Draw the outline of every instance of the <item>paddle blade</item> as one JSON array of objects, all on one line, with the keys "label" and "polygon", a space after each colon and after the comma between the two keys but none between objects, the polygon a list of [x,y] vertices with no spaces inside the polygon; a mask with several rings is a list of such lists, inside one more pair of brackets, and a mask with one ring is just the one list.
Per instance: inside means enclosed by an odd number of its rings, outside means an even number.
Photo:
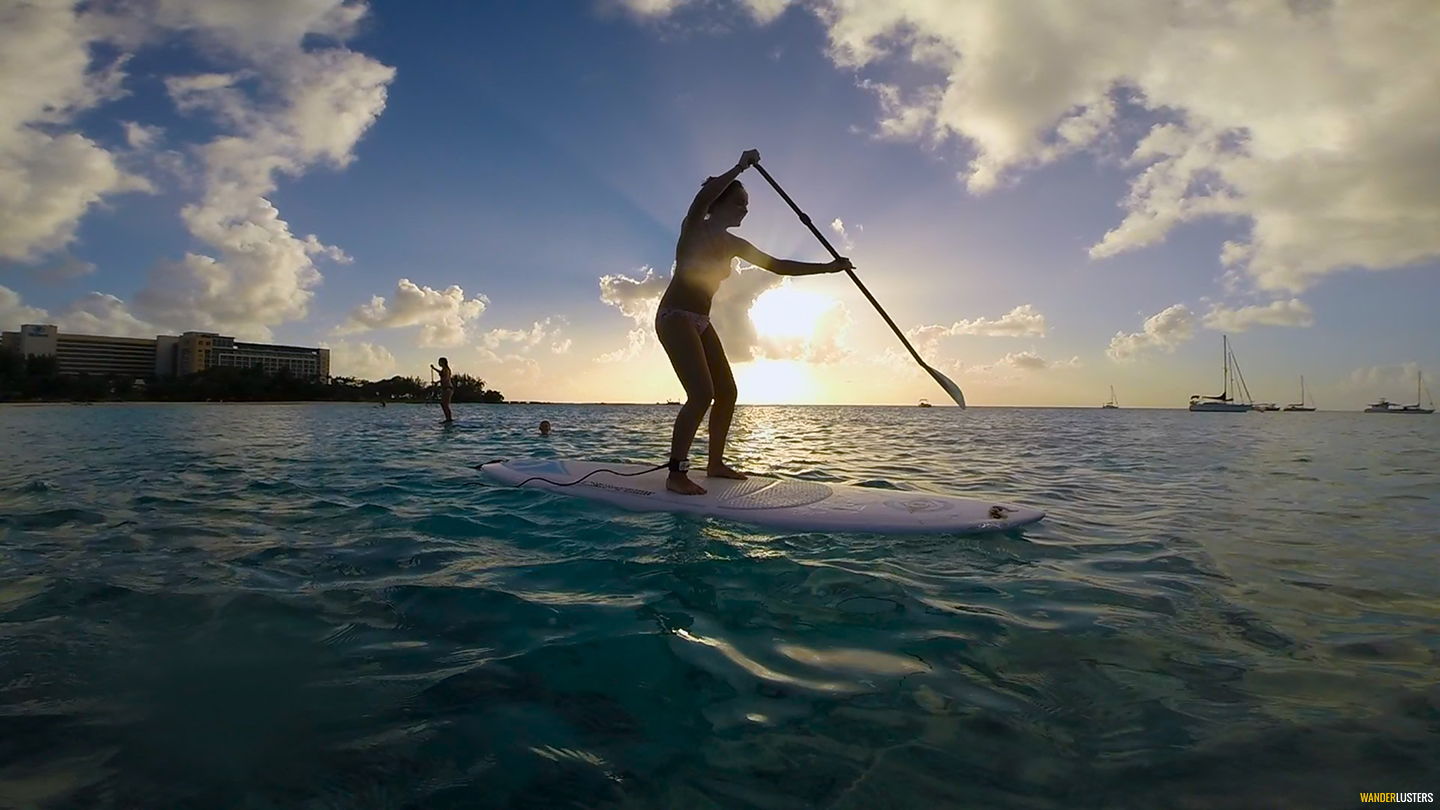
[{"label": "paddle blade", "polygon": [[966,407],[965,399],[963,393],[956,383],[940,372],[926,364],[922,364],[925,368],[935,380],[955,402],[962,409]]}]

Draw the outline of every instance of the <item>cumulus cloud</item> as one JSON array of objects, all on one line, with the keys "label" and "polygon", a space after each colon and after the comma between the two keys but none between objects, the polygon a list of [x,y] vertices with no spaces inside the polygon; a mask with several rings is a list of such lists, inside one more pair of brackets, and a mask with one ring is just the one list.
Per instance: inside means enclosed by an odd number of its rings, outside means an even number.
[{"label": "cumulus cloud", "polygon": [[97,292],[91,292],[71,304],[66,311],[55,318],[54,322],[62,332],[115,336],[153,338],[163,330],[133,315],[123,300],[113,295]]},{"label": "cumulus cloud", "polygon": [[1411,393],[1415,391],[1418,374],[1425,373],[1427,381],[1435,379],[1435,373],[1424,369],[1420,364],[1412,361],[1407,363],[1368,366],[1354,369],[1347,379],[1350,387],[1369,396],[1385,396],[1395,401],[1407,401]]},{"label": "cumulus cloud", "polygon": [[[716,294],[711,311],[711,321],[725,348],[726,355],[731,362],[746,362],[766,355],[761,345],[762,341],[750,316],[750,311],[759,297],[767,291],[780,288],[785,278],[760,269],[746,266],[736,269]],[[806,350],[801,346],[792,346],[795,353],[802,353]],[[777,358],[781,350],[776,346]]]},{"label": "cumulus cloud", "polygon": [[13,331],[23,324],[32,323],[48,323],[49,315],[46,310],[24,305],[20,295],[10,288],[0,286],[0,327],[7,331]]},{"label": "cumulus cloud", "polygon": [[913,328],[907,331],[907,336],[930,351],[936,351],[942,338],[960,335],[969,335],[1015,337],[1043,337],[1047,331],[1045,316],[1029,304],[1017,306],[998,318],[992,319],[982,317],[954,322],[951,326],[929,325]]},{"label": "cumulus cloud", "polygon": [[854,224],[847,226],[843,220],[837,217],[830,224],[830,228],[839,237],[842,249],[846,251],[850,251],[854,249],[855,245],[851,233],[852,229],[857,235],[864,230],[862,225]]},{"label": "cumulus cloud", "polygon": [[158,265],[133,305],[149,320],[172,329],[206,328],[265,340],[272,325],[304,317],[320,274],[314,262],[318,256],[343,261],[344,254],[309,235],[295,235],[268,198],[281,175],[296,176],[319,164],[342,168],[352,160],[355,144],[383,109],[393,69],[336,44],[352,34],[368,9],[362,1],[310,0],[282,3],[223,3],[188,0],[135,0],[125,3],[11,3],[0,27],[0,257],[33,262],[71,242],[82,215],[111,194],[151,189],[150,182],[126,166],[144,162],[172,170],[186,167],[179,153],[155,151],[164,131],[143,121],[121,121],[124,143],[114,151],[101,146],[77,128],[81,115],[125,94],[129,58],[153,44],[187,43],[201,63],[223,64],[225,71],[159,77],[182,114],[209,117],[219,134],[191,151],[200,170],[200,198],[181,211],[182,222],[205,249]]},{"label": "cumulus cloud", "polygon": [[643,18],[656,18],[665,16],[688,4],[689,0],[609,0],[608,5],[622,9]]},{"label": "cumulus cloud", "polygon": [[537,351],[548,351],[553,354],[563,354],[570,350],[571,340],[562,336],[564,319],[559,317],[549,317],[534,322],[529,329],[510,329],[498,328],[490,330],[481,335],[477,342],[480,349],[480,360],[492,363],[512,363],[519,362],[527,365],[534,364],[533,354]]},{"label": "cumulus cloud", "polygon": [[73,242],[77,224],[89,208],[111,194],[150,189],[147,180],[124,169],[118,156],[79,133],[65,130],[80,113],[121,95],[125,58],[92,58],[91,43],[107,35],[99,16],[80,13],[66,3],[8,3],[0,30],[0,258],[32,262]]},{"label": "cumulus cloud", "polygon": [[1431,261],[1440,255],[1440,123],[1435,95],[1440,72],[1440,5],[1430,0],[1354,0],[1199,3],[1186,0],[1114,0],[1104,3],[1075,3],[1068,0],[814,0],[805,4],[825,25],[831,59],[842,69],[874,74],[858,80],[878,98],[878,135],[960,147],[970,158],[961,176],[973,192],[984,193],[1023,172],[1084,150],[1122,151],[1136,122],[1150,128],[1125,161],[1132,174],[1121,221],[1093,245],[1091,255],[1102,258],[1160,242],[1179,223],[1220,216],[1247,224],[1246,235],[1221,247],[1224,260],[1263,289],[1299,291],[1332,273],[1352,268],[1380,270]]},{"label": "cumulus cloud", "polygon": [[384,379],[396,374],[397,362],[393,354],[384,346],[369,342],[358,342],[340,341],[333,344],[326,344],[331,352],[331,375],[336,376],[346,376],[372,380]]},{"label": "cumulus cloud", "polygon": [[646,266],[639,269],[644,272],[638,279],[621,274],[606,274],[599,279],[601,301],[616,308],[633,323],[626,336],[626,344],[622,347],[599,355],[596,361],[609,363],[625,361],[637,356],[655,343],[653,335],[653,320],[658,303],[669,283],[669,277],[657,274],[651,267]]},{"label": "cumulus cloud", "polygon": [[19,294],[0,285],[0,327],[9,330],[25,323],[54,324],[61,332],[128,337],[154,337],[162,331],[133,315],[122,300],[112,295],[93,291],[72,302],[63,312],[53,314],[43,309],[24,305]]},{"label": "cumulus cloud", "polygon": [[[723,343],[728,359],[733,363],[763,358],[801,360],[812,362],[833,362],[848,355],[840,339],[851,321],[849,311],[838,302],[817,315],[814,334],[789,338],[763,337],[758,333],[750,314],[757,300],[765,293],[783,287],[786,278],[741,263],[721,286],[712,303],[710,315],[713,326]],[[615,307],[634,323],[627,333],[625,346],[596,357],[600,362],[616,362],[630,359],[657,345],[653,326],[656,307],[670,280],[670,276],[661,276],[648,266],[638,278],[619,274],[606,275],[600,278],[601,300]]]},{"label": "cumulus cloud", "polygon": [[1184,304],[1175,304],[1146,319],[1140,332],[1132,333],[1118,332],[1112,339],[1106,353],[1115,362],[1131,362],[1152,351],[1173,352],[1177,346],[1194,336],[1196,325],[1196,317]]},{"label": "cumulus cloud", "polygon": [[97,268],[95,264],[81,260],[72,255],[64,254],[56,257],[43,265],[33,274],[33,278],[40,281],[53,284],[62,284],[94,273]]},{"label": "cumulus cloud", "polygon": [[[955,361],[943,361],[933,364],[939,369],[952,375],[963,384],[964,380],[998,382],[1011,382],[1040,374],[1081,367],[1082,363],[1078,356],[1073,356],[1066,360],[1055,360],[1046,358],[1031,349],[1017,352],[1010,352],[989,363],[972,364]],[[884,354],[887,364],[900,368],[916,368],[914,362],[908,355],[887,350]]]},{"label": "cumulus cloud", "polygon": [[1310,307],[1297,299],[1271,301],[1268,305],[1255,305],[1229,309],[1217,306],[1209,311],[1204,318],[1204,325],[1211,329],[1230,332],[1243,332],[1253,326],[1283,326],[1306,327],[1313,325],[1314,317]]},{"label": "cumulus cloud", "polygon": [[[137,305],[155,320],[171,324],[193,324],[236,334],[268,337],[270,325],[303,318],[321,276],[313,257],[347,260],[343,253],[312,236],[298,237],[268,199],[280,174],[297,175],[320,163],[342,168],[353,159],[353,148],[384,107],[394,70],[366,56],[339,48],[314,51],[287,50],[291,43],[265,41],[264,35],[276,33],[241,14],[245,26],[209,31],[220,41],[257,49],[242,53],[256,59],[270,51],[277,53],[241,72],[172,78],[166,85],[180,110],[210,116],[226,130],[198,151],[204,166],[205,192],[199,202],[184,207],[182,217],[191,233],[214,249],[216,255],[187,254],[182,261],[165,263],[154,269],[149,286],[136,296]],[[279,32],[291,32],[291,26],[276,24]]]},{"label": "cumulus cloud", "polygon": [[466,341],[467,327],[485,311],[489,302],[483,294],[467,299],[462,288],[456,285],[440,290],[418,285],[408,279],[400,279],[390,299],[374,295],[369,303],[356,308],[336,330],[337,334],[345,335],[376,329],[389,329],[416,326],[420,327],[419,345],[425,347],[444,347],[460,345]]}]

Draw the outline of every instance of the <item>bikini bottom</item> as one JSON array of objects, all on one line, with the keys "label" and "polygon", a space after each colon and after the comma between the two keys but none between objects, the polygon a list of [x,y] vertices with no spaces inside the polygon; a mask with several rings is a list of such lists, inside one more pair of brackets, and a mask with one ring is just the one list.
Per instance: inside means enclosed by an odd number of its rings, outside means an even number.
[{"label": "bikini bottom", "polygon": [[709,316],[707,315],[677,308],[661,307],[656,311],[656,323],[657,329],[662,321],[671,318],[679,318],[690,323],[696,328],[697,334],[703,334],[711,325]]}]

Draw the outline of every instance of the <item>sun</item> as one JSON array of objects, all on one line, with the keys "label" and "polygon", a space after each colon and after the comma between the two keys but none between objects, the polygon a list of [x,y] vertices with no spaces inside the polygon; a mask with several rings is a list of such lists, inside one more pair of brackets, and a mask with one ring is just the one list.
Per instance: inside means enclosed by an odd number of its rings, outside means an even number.
[{"label": "sun", "polygon": [[820,320],[835,303],[834,299],[826,295],[793,287],[788,283],[762,293],[751,306],[749,314],[759,336],[780,339],[808,339],[815,336]]}]

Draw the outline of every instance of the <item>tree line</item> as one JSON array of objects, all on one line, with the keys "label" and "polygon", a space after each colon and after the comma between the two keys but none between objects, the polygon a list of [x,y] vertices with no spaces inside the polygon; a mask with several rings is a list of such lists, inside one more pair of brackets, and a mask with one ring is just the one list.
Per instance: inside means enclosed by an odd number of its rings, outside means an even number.
[{"label": "tree line", "polygon": [[[142,380],[122,375],[61,374],[55,356],[22,356],[11,352],[0,352],[0,401],[51,400],[76,401],[358,401],[423,402],[438,398],[439,388],[416,377],[395,376],[375,382],[348,376],[321,380],[296,377],[284,368],[271,375],[260,368],[218,367],[179,377],[152,377]],[[486,388],[485,380],[459,373],[453,377],[454,402],[505,402],[502,392]]]}]

